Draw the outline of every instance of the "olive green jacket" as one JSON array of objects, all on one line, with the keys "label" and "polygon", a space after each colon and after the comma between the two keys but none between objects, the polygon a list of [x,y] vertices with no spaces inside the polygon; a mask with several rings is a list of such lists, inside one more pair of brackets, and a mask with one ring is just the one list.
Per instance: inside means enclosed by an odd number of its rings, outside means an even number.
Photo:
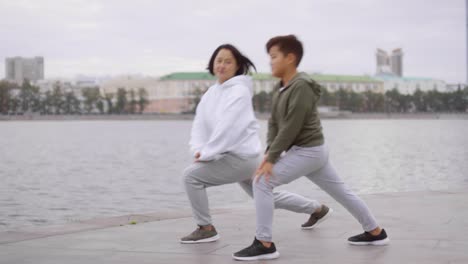
[{"label": "olive green jacket", "polygon": [[274,88],[272,103],[272,111],[268,123],[267,147],[268,155],[268,162],[275,163],[283,151],[287,151],[294,145],[302,147],[310,147],[322,145],[324,142],[321,123],[318,115],[317,106],[321,93],[320,85],[313,80],[305,73],[298,73],[293,78],[284,88],[280,81]]}]

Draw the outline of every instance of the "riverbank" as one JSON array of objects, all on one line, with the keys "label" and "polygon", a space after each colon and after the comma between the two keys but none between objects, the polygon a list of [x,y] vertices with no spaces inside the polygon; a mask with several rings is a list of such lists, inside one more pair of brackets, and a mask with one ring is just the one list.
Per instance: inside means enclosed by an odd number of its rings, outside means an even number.
[{"label": "riverbank", "polygon": [[[462,190],[413,192],[385,193],[361,196],[368,204],[381,224],[387,231],[391,240],[390,245],[381,247],[355,246],[348,245],[346,239],[360,231],[360,226],[347,211],[324,193],[317,195],[317,199],[327,204],[335,210],[333,216],[316,228],[306,231],[300,229],[300,224],[306,220],[307,216],[276,209],[274,222],[275,230],[274,239],[281,257],[270,263],[370,263],[374,264],[387,263],[468,263],[468,241],[465,236],[468,232],[468,191]],[[49,227],[32,230],[0,233],[0,263],[16,264],[41,263],[211,263],[237,263],[231,257],[232,253],[250,244],[253,239],[255,227],[255,211],[251,202],[243,207],[235,208],[213,209],[214,222],[222,238],[217,242],[197,245],[182,245],[177,240],[195,228],[190,212],[177,212],[172,215],[161,216],[157,214],[135,215],[106,219],[98,219],[62,226]]]},{"label": "riverbank", "polygon": [[[193,114],[137,114],[135,115],[0,115],[0,121],[75,121],[98,120],[193,120]],[[449,120],[468,120],[468,113],[361,113],[340,112],[336,113],[324,113],[319,115],[323,119],[353,120],[354,119],[407,119],[414,120],[418,119]],[[256,115],[258,119],[265,120],[269,118],[269,113],[257,113]]]}]

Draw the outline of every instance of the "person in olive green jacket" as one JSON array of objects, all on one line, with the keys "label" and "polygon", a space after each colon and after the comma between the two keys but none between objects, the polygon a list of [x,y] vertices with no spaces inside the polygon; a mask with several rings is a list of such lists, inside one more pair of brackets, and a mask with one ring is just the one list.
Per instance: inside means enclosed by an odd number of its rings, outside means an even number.
[{"label": "person in olive green jacket", "polygon": [[[266,46],[267,51],[270,56],[270,63],[273,75],[281,80],[274,89],[272,111],[268,124],[267,149],[264,160],[257,170],[254,182],[254,195],[256,210],[256,235],[252,245],[233,254],[233,258],[239,260],[247,260],[270,259],[278,258],[279,254],[273,242],[272,228],[274,204],[273,199],[273,188],[289,183],[303,176],[308,178],[342,205],[355,217],[364,229],[364,233],[349,238],[348,242],[353,245],[385,245],[390,243],[385,230],[381,228],[365,203],[344,184],[329,161],[329,153],[326,146],[318,113],[317,106],[321,93],[321,87],[305,73],[298,73],[297,68],[303,55],[302,43],[293,35],[275,37],[269,40]],[[307,227],[324,219],[331,213],[331,209],[321,205],[302,227]]]}]

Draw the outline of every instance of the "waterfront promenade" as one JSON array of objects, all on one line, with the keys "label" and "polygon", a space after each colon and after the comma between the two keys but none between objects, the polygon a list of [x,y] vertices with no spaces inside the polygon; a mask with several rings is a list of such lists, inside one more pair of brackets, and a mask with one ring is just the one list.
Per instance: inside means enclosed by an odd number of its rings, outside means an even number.
[{"label": "waterfront promenade", "polygon": [[[372,209],[381,223],[386,229],[391,239],[390,245],[381,247],[360,247],[347,245],[346,238],[360,231],[360,227],[350,214],[325,194],[319,195],[318,199],[326,203],[335,209],[335,215],[314,230],[305,231],[300,229],[300,224],[306,220],[306,216],[279,210],[275,211],[275,230],[274,239],[281,255],[280,259],[258,263],[387,263],[468,263],[468,190],[448,190],[446,191],[433,191],[375,194],[362,196]],[[189,212],[179,212],[175,211],[141,215],[134,215],[105,219],[98,219],[61,226],[52,226],[21,231],[0,233],[0,263],[10,264],[47,263],[185,263],[240,263],[231,259],[231,254],[249,244],[253,240],[255,216],[252,202],[233,208],[217,208],[213,210],[214,220],[221,238],[218,242],[198,245],[181,245],[177,239],[195,228]]]}]

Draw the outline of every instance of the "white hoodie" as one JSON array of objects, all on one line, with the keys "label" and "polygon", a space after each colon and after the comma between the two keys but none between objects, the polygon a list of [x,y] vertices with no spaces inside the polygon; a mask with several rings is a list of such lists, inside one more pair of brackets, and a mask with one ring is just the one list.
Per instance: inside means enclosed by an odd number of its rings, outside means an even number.
[{"label": "white hoodie", "polygon": [[192,125],[191,138],[189,143],[191,148],[192,154],[199,152],[201,156],[198,160],[205,161],[220,159],[224,154],[228,152],[245,158],[257,156],[261,153],[261,144],[258,132],[259,126],[254,114],[252,105],[253,89],[253,85],[251,77],[243,75],[238,75],[226,81],[222,84],[217,83],[210,87],[202,97],[197,107],[195,117]]}]

